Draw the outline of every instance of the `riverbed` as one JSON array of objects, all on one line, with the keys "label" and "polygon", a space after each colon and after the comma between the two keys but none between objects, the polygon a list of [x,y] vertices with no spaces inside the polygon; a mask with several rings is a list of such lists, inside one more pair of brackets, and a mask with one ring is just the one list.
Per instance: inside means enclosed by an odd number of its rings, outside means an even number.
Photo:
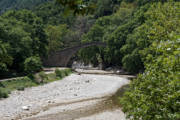
[{"label": "riverbed", "polygon": [[82,74],[75,73],[61,80],[37,87],[28,88],[23,91],[15,91],[11,94],[9,98],[0,101],[0,114],[1,120],[13,120],[11,119],[17,120],[21,119],[26,120],[126,120],[125,115],[121,110],[119,106],[114,104],[112,97],[119,89],[128,84],[129,84],[129,80],[125,77],[109,75]]}]

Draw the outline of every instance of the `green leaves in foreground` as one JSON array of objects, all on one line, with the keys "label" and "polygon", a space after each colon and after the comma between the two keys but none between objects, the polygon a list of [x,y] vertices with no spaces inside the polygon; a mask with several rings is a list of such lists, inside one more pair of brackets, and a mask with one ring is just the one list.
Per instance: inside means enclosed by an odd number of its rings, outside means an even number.
[{"label": "green leaves in foreground", "polygon": [[[121,103],[123,107],[123,110],[131,120],[180,120],[180,48],[180,43],[179,28],[178,24],[180,21],[177,19],[173,19],[173,15],[176,18],[177,13],[175,12],[176,8],[175,4],[177,5],[180,3],[174,4],[170,3],[162,4],[155,5],[151,9],[155,7],[157,8],[152,10],[155,12],[148,14],[152,18],[148,20],[154,20],[152,27],[149,28],[151,34],[147,37],[152,41],[152,44],[148,47],[141,51],[144,57],[144,62],[146,70],[143,74],[139,74],[137,78],[131,82],[129,90],[125,94],[125,96],[121,99]],[[160,15],[164,17],[161,19],[157,19]],[[176,23],[173,23],[174,20],[176,20]],[[172,16],[169,18],[170,14]],[[167,17],[169,19],[164,19]]]},{"label": "green leaves in foreground", "polygon": [[[144,74],[140,74],[137,79],[136,79],[130,84],[130,88],[121,101],[121,104],[123,104],[123,109],[132,120],[140,120],[138,119],[147,120],[176,120],[180,119],[180,65],[180,53],[179,49],[180,47],[180,43],[179,38],[175,38],[177,39],[170,42],[165,42],[168,44],[164,45],[160,45],[165,49],[161,52],[163,54],[161,55],[160,55],[149,64],[146,65],[146,70]],[[171,46],[171,49],[169,48],[164,47],[167,46]],[[174,42],[177,45],[173,46]],[[158,44],[156,48],[159,46]]]}]

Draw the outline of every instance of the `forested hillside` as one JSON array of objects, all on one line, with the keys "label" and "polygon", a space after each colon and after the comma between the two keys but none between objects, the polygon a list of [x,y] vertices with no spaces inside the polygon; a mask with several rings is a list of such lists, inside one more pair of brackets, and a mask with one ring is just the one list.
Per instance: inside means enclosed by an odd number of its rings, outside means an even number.
[{"label": "forested hillside", "polygon": [[13,9],[21,9],[26,8],[27,9],[31,9],[38,5],[48,1],[51,1],[49,0],[0,0],[0,13],[2,13],[8,10]]},{"label": "forested hillside", "polygon": [[[137,79],[132,81],[128,90],[120,101],[124,110],[130,119],[135,120],[176,120],[180,119],[180,73],[180,35],[179,37],[180,29],[180,2],[177,0],[90,0],[85,2],[86,5],[94,5],[93,12],[88,13],[79,2],[72,2],[72,0],[66,4],[59,3],[54,1],[47,2],[36,7],[34,6],[47,0],[33,2],[29,0],[23,2],[22,0],[17,1],[11,3],[10,0],[1,0],[0,3],[2,11],[12,8],[26,8],[26,5],[33,10],[11,10],[4,13],[0,16],[0,74],[2,77],[32,74],[42,70],[42,58],[46,58],[52,52],[76,45],[82,43],[92,42],[97,41],[106,43],[108,47],[91,47],[80,50],[77,56],[80,60],[86,63],[91,63],[95,66],[102,64],[104,68],[116,66],[132,74],[137,74]],[[64,0],[56,0],[60,2]],[[75,7],[72,8],[72,3]],[[20,1],[23,3],[19,4]]]},{"label": "forested hillside", "polygon": [[[7,76],[11,75],[13,76],[27,74],[33,72],[39,71],[42,67],[40,58],[44,58],[48,56],[49,53],[62,49],[76,45],[81,43],[81,36],[85,33],[87,33],[90,27],[91,27],[98,17],[111,14],[114,12],[110,9],[106,10],[104,8],[111,4],[112,8],[116,6],[117,7],[119,3],[117,2],[116,4],[107,0],[107,4],[102,7],[103,1],[89,1],[99,6],[98,10],[93,14],[84,16],[78,15],[75,16],[73,12],[67,10],[67,8],[62,5],[56,3],[56,1],[50,1],[35,7],[35,3],[32,10],[10,10],[4,13],[0,17],[0,24],[1,34],[0,32],[1,51],[0,72],[1,76]],[[27,70],[27,67],[29,67],[33,64],[41,64],[33,68],[33,70]]]}]

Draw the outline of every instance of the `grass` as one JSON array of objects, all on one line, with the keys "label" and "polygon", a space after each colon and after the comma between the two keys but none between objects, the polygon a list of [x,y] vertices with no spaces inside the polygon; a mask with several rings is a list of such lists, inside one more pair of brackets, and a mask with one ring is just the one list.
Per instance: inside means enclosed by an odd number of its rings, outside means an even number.
[{"label": "grass", "polygon": [[32,75],[28,77],[27,76],[25,77],[10,81],[6,81],[0,82],[0,98],[7,98],[10,93],[15,90],[24,90],[25,88],[32,87],[45,84],[55,81],[60,80],[66,76],[67,76],[72,73],[72,70],[70,69],[66,69],[62,70],[56,69],[55,73],[47,74],[46,74],[43,72],[37,73],[36,75]]}]

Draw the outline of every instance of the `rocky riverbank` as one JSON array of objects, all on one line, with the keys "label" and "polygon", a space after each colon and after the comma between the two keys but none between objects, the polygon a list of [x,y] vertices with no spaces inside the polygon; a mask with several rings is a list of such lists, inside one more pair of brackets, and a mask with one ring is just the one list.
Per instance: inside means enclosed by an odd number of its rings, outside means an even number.
[{"label": "rocky riverbank", "polygon": [[130,82],[125,78],[120,77],[116,76],[104,75],[76,74],[72,74],[62,80],[47,84],[42,86],[30,88],[25,89],[25,91],[15,91],[11,94],[9,98],[0,101],[0,114],[1,120],[23,119],[30,120],[77,120],[109,120],[110,115],[115,117],[110,120],[116,120],[115,116],[119,118],[119,114],[123,118],[117,120],[124,120],[125,116],[120,109],[114,109],[112,113],[107,108],[103,108],[107,106],[107,99],[114,94],[115,94],[118,89]]}]

